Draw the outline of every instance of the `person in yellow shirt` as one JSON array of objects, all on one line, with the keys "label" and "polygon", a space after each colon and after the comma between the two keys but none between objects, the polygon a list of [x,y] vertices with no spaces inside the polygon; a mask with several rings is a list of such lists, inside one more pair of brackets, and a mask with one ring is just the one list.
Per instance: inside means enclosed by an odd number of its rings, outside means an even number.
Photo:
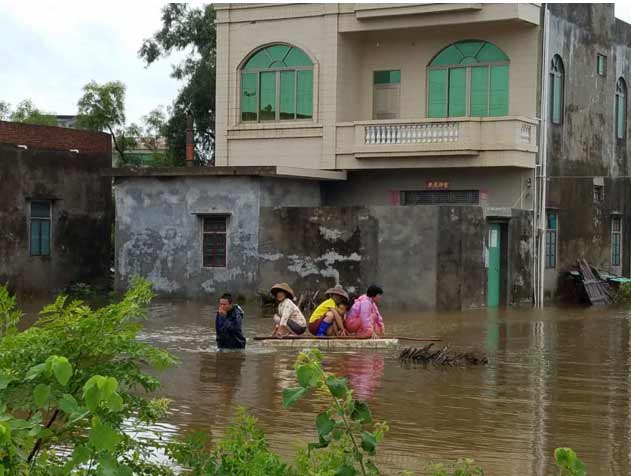
[{"label": "person in yellow shirt", "polygon": [[[343,323],[344,314],[348,305],[349,297],[347,292],[339,285],[329,289],[325,292],[326,300],[321,303],[313,312],[309,319],[308,327],[311,335],[346,335]],[[319,333],[320,328],[324,321],[325,325],[324,334]]]}]

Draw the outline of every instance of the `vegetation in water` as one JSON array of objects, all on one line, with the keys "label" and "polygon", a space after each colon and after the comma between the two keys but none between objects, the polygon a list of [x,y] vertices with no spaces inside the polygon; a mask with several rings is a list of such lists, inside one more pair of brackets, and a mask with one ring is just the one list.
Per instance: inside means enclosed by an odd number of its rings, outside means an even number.
[{"label": "vegetation in water", "polygon": [[631,305],[631,281],[626,283],[622,283],[619,287],[615,299],[616,303],[624,305]]},{"label": "vegetation in water", "polygon": [[[131,288],[119,302],[95,309],[80,301],[62,295],[41,311],[39,320],[27,330],[18,332],[17,325],[22,315],[5,287],[0,286],[0,476],[172,476],[178,472],[195,476],[379,476],[383,474],[376,464],[377,448],[389,429],[384,422],[375,422],[367,403],[356,400],[346,380],[324,370],[321,353],[316,349],[300,353],[295,364],[297,386],[283,390],[283,403],[286,408],[307,397],[316,399],[323,406],[315,419],[317,441],[299,449],[291,465],[269,448],[265,435],[255,419],[241,408],[222,439],[213,444],[208,434],[194,433],[165,446],[159,439],[144,439],[135,436],[132,427],[155,422],[166,415],[168,401],[149,397],[159,386],[159,380],[146,371],[171,367],[176,361],[167,352],[136,340],[140,325],[153,294],[147,281],[134,279]],[[450,465],[434,464],[429,467],[431,476],[483,476],[483,470],[470,459],[462,459]],[[584,465],[570,448],[559,448],[554,452],[559,476],[585,476]],[[415,474],[406,470],[402,475],[411,476]]]},{"label": "vegetation in water", "polygon": [[152,423],[165,415],[167,401],[148,397],[159,387],[159,380],[148,373],[144,369],[163,369],[176,363],[168,353],[136,339],[140,326],[138,321],[145,316],[146,307],[153,295],[148,282],[135,279],[132,287],[120,302],[94,310],[81,301],[71,301],[63,295],[41,311],[39,320],[27,330],[20,332],[15,328],[20,315],[5,288],[0,287],[0,325],[5,331],[0,343],[0,476],[113,475],[172,475],[170,468],[155,462],[156,444],[134,437],[129,429],[132,424]]}]

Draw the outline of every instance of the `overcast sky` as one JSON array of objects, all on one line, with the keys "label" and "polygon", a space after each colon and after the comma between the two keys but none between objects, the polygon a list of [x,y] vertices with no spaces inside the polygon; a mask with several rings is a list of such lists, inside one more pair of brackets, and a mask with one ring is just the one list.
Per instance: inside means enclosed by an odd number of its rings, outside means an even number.
[{"label": "overcast sky", "polygon": [[[14,104],[28,97],[42,110],[59,114],[74,114],[82,86],[92,79],[98,82],[121,80],[127,85],[127,120],[135,121],[158,105],[168,105],[173,101],[180,86],[170,75],[170,60],[162,60],[146,69],[136,54],[143,40],[160,28],[160,11],[163,3],[130,1],[124,2],[69,2],[0,0],[0,99]],[[631,3],[616,2],[616,16],[631,23]]]}]

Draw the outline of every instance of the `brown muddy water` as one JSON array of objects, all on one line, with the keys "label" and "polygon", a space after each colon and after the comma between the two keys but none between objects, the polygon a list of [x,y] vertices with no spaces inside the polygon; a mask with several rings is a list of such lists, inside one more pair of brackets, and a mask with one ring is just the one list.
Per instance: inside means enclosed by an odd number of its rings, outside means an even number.
[{"label": "brown muddy water", "polygon": [[[442,369],[402,366],[393,351],[326,352],[324,365],[331,371],[347,376],[358,397],[368,401],[376,419],[388,421],[391,429],[379,451],[382,471],[393,476],[403,469],[422,470],[430,462],[455,460],[460,457],[473,457],[485,470],[485,474],[501,476],[548,476],[554,474],[553,451],[558,446],[572,446],[586,463],[589,476],[631,474],[631,313],[610,309],[547,308],[543,310],[476,311],[457,313],[400,313],[384,310],[387,331],[393,335],[442,336],[449,345],[485,350],[491,359],[487,367]],[[170,435],[200,428],[211,432],[214,439],[219,438],[239,405],[258,417],[273,448],[289,460],[296,447],[316,439],[314,422],[320,404],[310,398],[289,410],[281,406],[282,389],[295,385],[293,366],[297,351],[268,351],[249,339],[246,352],[217,352],[214,346],[214,303],[187,301],[156,301],[141,338],[171,351],[182,361],[178,367],[162,374],[163,394],[173,400],[171,420],[161,428]],[[244,324],[247,337],[269,332],[270,320],[258,317],[256,310],[249,310]]]}]

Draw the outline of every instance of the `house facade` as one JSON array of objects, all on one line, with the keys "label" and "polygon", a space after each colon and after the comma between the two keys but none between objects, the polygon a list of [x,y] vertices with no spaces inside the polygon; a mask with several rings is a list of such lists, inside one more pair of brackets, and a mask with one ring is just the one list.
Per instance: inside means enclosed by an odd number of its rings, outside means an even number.
[{"label": "house facade", "polygon": [[[115,171],[117,192],[117,253],[119,282],[123,285],[133,272],[154,276],[166,292],[194,295],[226,288],[256,290],[279,280],[294,282],[306,290],[339,283],[359,290],[374,281],[394,291],[393,301],[427,309],[461,309],[531,302],[541,288],[553,295],[560,272],[578,258],[596,255],[586,241],[595,234],[593,218],[577,231],[569,224],[585,215],[578,182],[587,180],[590,199],[599,183],[606,189],[602,203],[593,208],[601,223],[598,266],[616,267],[604,258],[618,256],[606,246],[611,242],[625,246],[625,234],[608,233],[626,220],[602,221],[602,215],[624,217],[625,171],[626,147],[614,137],[617,121],[626,118],[626,87],[603,79],[591,62],[622,77],[628,70],[626,42],[630,27],[614,18],[612,5],[480,4],[217,4],[216,162],[212,172],[193,170]],[[139,209],[154,217],[187,216],[186,223],[171,228],[170,236],[188,235],[176,252],[163,224],[146,224]],[[126,245],[132,240],[149,251],[147,263],[141,264]],[[251,210],[248,233],[236,216],[246,207]],[[158,191],[170,197],[167,206],[147,197]],[[184,251],[187,256],[176,273],[170,264]],[[159,244],[150,244],[146,230],[150,230]],[[239,247],[250,239],[248,252]]]},{"label": "house facade", "polygon": [[0,283],[8,284],[10,289],[21,294],[48,294],[60,291],[72,284],[78,282],[107,286],[111,259],[111,226],[113,220],[111,178],[101,176],[101,170],[111,166],[111,135],[59,127],[32,125],[0,121]]}]

